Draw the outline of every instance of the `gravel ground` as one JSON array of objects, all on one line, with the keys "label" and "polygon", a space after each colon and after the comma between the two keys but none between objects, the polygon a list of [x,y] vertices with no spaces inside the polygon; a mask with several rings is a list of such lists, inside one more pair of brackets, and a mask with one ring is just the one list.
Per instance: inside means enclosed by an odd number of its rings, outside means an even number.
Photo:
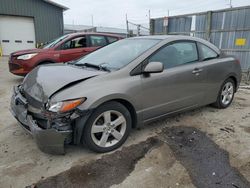
[{"label": "gravel ground", "polygon": [[[211,107],[205,107],[189,112],[188,112],[147,125],[139,130],[134,130],[128,140],[120,150],[103,155],[94,153],[80,146],[69,146],[66,148],[67,154],[63,156],[55,156],[42,153],[35,144],[32,138],[19,127],[16,121],[11,115],[9,111],[9,105],[12,87],[22,81],[22,77],[11,75],[8,71],[7,58],[0,58],[0,112],[1,116],[0,123],[0,187],[24,187],[34,184],[41,187],[49,183],[55,183],[56,180],[67,180],[67,187],[78,187],[76,185],[94,185],[98,187],[95,183],[109,187],[181,187],[185,188],[200,187],[196,178],[207,180],[206,176],[209,174],[214,178],[224,176],[238,179],[231,183],[227,177],[212,187],[225,187],[225,183],[228,187],[246,186],[250,178],[250,91],[248,88],[240,89],[236,95],[233,103],[228,109],[222,110],[218,110]],[[209,160],[206,158],[200,158],[195,165],[193,157],[200,154],[195,146],[190,155],[189,144],[182,144],[183,150],[177,150],[180,143],[177,139],[176,142],[166,139],[162,139],[162,133],[171,133],[171,128],[175,128],[180,131],[184,128],[184,134],[189,132],[185,128],[195,131],[207,138],[205,143],[210,143],[214,156],[217,162],[199,174],[199,168]],[[92,169],[91,173],[100,172],[93,177],[76,176],[72,179],[67,179],[72,174],[84,174],[91,175],[87,169]],[[221,164],[226,170],[217,172],[216,164]],[[109,159],[111,157],[121,158],[118,162]],[[109,166],[110,172],[103,170]],[[199,138],[193,138],[199,143]],[[216,158],[223,153],[223,157]],[[108,173],[109,177],[102,175]],[[152,142],[152,140],[162,140]],[[182,154],[187,157],[179,156]],[[206,146],[206,144],[199,147]]]}]

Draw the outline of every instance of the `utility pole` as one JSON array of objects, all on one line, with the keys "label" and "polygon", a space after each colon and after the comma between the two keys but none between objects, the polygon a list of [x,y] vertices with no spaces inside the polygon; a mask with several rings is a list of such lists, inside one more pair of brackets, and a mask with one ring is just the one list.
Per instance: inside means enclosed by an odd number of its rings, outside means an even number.
[{"label": "utility pole", "polygon": [[126,13],[126,24],[127,32],[127,36],[126,36],[128,39],[129,35],[129,25],[127,15]]},{"label": "utility pole", "polygon": [[93,15],[91,15],[91,19],[92,27],[94,27],[94,19]]},{"label": "utility pole", "polygon": [[232,5],[232,0],[229,0],[229,4],[230,8],[234,7]]},{"label": "utility pole", "polygon": [[140,31],[141,27],[140,29],[141,25],[138,24],[137,27],[137,36],[140,36]]},{"label": "utility pole", "polygon": [[149,29],[150,27],[151,17],[151,13],[149,9],[148,13],[149,23]]}]

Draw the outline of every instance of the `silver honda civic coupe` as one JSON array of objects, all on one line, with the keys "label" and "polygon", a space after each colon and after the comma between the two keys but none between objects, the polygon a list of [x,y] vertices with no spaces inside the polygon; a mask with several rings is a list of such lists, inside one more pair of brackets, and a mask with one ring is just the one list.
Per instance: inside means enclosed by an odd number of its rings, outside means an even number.
[{"label": "silver honda civic coupe", "polygon": [[11,111],[22,127],[26,129],[34,138],[41,150],[48,153],[64,154],[64,144],[83,144],[95,152],[108,152],[121,146],[126,140],[131,130],[141,125],[166,116],[210,104],[218,108],[227,108],[231,103],[241,81],[241,69],[239,61],[233,57],[224,55],[219,49],[212,44],[202,39],[188,36],[145,36],[126,39],[119,41],[98,50],[78,60],[71,62],[46,65],[38,67],[28,74],[20,85],[14,87],[11,103]]}]

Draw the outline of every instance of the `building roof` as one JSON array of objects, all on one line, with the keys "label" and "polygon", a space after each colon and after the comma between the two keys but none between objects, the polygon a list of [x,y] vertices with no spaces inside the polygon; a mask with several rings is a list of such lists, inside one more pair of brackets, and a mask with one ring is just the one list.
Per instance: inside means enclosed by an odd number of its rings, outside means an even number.
[{"label": "building roof", "polygon": [[45,1],[45,2],[58,7],[64,10],[65,11],[69,9],[68,7],[62,5],[50,0],[42,0]]},{"label": "building roof", "polygon": [[82,25],[78,25],[64,24],[64,30],[69,30],[78,31],[82,31],[90,29],[91,29],[95,28],[92,26]]},{"label": "building roof", "polygon": [[125,29],[118,28],[108,27],[96,27],[96,32],[112,33],[114,33],[127,34],[127,30]]},{"label": "building roof", "polygon": [[[127,30],[125,29],[120,28],[106,27],[99,27],[83,25],[78,25],[64,24],[64,30],[67,31],[77,31],[75,32],[87,31],[92,30],[96,32],[105,33],[112,33],[116,34],[125,35],[127,34]],[[141,34],[144,35],[149,35],[149,31],[141,30]],[[132,30],[135,35],[137,32],[136,30]]]}]

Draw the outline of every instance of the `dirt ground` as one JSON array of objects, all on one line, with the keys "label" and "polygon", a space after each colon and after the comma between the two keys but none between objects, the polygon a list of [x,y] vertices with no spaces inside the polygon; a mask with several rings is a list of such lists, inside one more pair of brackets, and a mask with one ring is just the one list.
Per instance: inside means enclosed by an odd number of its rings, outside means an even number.
[{"label": "dirt ground", "polygon": [[[38,187],[80,187],[110,187],[114,188],[121,187],[125,188],[130,187],[179,187],[183,188],[202,187],[249,187],[250,175],[250,90],[241,88],[236,95],[233,103],[228,109],[220,110],[207,106],[147,125],[139,130],[133,130],[127,142],[117,151],[106,154],[96,154],[80,146],[67,146],[65,156],[54,156],[43,153],[38,149],[33,140],[17,123],[9,111],[9,105],[12,86],[21,82],[23,78],[12,75],[8,72],[7,58],[0,58],[0,181],[0,188],[13,187],[26,187],[34,184]],[[201,184],[205,182],[207,186]]]}]

